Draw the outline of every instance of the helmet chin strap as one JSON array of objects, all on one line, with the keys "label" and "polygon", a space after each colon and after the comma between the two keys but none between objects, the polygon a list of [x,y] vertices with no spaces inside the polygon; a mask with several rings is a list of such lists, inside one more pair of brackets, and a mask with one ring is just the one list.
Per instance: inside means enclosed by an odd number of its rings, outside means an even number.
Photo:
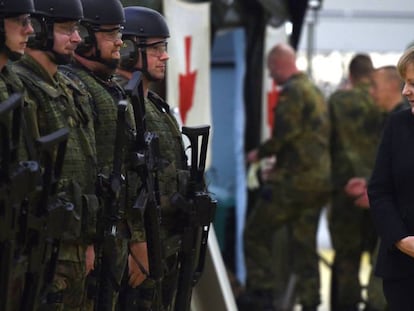
[{"label": "helmet chin strap", "polygon": [[13,51],[5,44],[6,39],[4,31],[4,29],[2,29],[0,33],[0,52],[5,53],[7,56],[11,61],[15,61],[19,60],[22,56],[24,54],[17,52]]},{"label": "helmet chin strap", "polygon": [[2,51],[4,51],[9,59],[10,60],[14,62],[15,61],[19,60],[23,55],[22,53],[17,52],[10,50],[10,49],[6,44],[2,49]]},{"label": "helmet chin strap", "polygon": [[72,59],[72,55],[64,54],[57,53],[56,51],[52,50],[51,51],[47,51],[47,53],[46,53],[51,61],[55,63],[57,65],[65,65],[70,63]]},{"label": "helmet chin strap", "polygon": [[118,59],[114,59],[108,60],[104,59],[101,57],[101,53],[97,46],[96,42],[94,42],[95,50],[96,52],[93,54],[89,56],[83,55],[81,56],[89,60],[93,61],[98,62],[106,66],[110,69],[112,70],[116,70],[120,62],[120,60]]}]

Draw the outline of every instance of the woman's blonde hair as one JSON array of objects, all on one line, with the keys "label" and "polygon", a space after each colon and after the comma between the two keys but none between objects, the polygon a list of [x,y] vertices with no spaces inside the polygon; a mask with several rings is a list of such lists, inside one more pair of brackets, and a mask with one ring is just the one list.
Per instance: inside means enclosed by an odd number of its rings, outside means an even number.
[{"label": "woman's blonde hair", "polygon": [[414,65],[414,47],[410,47],[412,48],[407,49],[400,58],[398,62],[397,67],[399,73],[402,78],[405,79],[407,68],[410,65]]}]

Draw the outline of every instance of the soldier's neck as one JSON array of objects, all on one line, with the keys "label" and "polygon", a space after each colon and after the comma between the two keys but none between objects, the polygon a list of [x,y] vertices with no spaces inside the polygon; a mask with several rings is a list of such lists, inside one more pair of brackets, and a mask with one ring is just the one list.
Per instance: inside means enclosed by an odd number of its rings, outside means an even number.
[{"label": "soldier's neck", "polygon": [[8,56],[4,53],[0,53],[0,70],[1,72],[7,63],[8,61]]},{"label": "soldier's neck", "polygon": [[51,77],[53,77],[57,72],[58,68],[57,64],[52,61],[46,51],[37,50],[33,49],[27,49],[26,52],[29,55],[39,63],[46,72],[48,72]]},{"label": "soldier's neck", "polygon": [[[128,80],[130,80],[132,77],[133,72],[119,68],[118,68],[116,72],[118,74],[124,78]],[[149,88],[149,83],[150,83],[146,77],[144,76],[146,75],[142,75],[142,79],[144,96],[147,97]]]}]

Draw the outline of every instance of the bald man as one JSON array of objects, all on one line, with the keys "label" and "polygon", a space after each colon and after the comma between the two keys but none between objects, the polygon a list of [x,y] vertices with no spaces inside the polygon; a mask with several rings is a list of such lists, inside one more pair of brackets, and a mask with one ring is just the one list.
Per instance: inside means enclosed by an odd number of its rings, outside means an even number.
[{"label": "bald man", "polygon": [[[316,253],[316,235],[320,211],[328,200],[330,181],[329,133],[330,127],[327,106],[321,92],[296,65],[296,54],[293,48],[286,44],[278,44],[269,52],[267,64],[272,78],[282,88],[275,114],[275,125],[271,137],[256,149],[248,153],[247,158],[250,163],[268,157],[275,156],[277,160],[262,188],[258,200],[247,220],[244,235],[247,274],[246,293],[241,300],[247,297],[250,304],[246,307],[239,305],[239,310],[278,310],[281,306],[290,279],[295,281],[302,310],[315,311],[320,303],[318,260]],[[289,247],[280,249],[274,242],[275,237],[281,236],[277,233],[289,227]],[[282,255],[287,255],[286,262],[291,273],[285,276],[281,274],[283,269],[275,263]]]},{"label": "bald man", "polygon": [[396,66],[388,65],[390,66],[385,66],[375,69],[372,75],[372,84],[370,89],[370,93],[374,100],[377,105],[382,109],[389,113],[395,112],[410,107],[406,100],[402,95],[403,81],[400,76],[396,67]]}]

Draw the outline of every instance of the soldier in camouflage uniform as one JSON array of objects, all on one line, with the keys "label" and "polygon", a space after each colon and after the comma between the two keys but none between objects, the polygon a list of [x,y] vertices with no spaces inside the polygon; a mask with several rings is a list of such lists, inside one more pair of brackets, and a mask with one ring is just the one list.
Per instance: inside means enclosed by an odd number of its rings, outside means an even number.
[{"label": "soldier in camouflage uniform", "polygon": [[[279,44],[272,49],[268,57],[268,65],[272,78],[282,87],[278,105],[275,111],[275,124],[271,138],[262,144],[259,148],[248,153],[247,160],[253,162],[265,157],[276,155],[276,163],[261,190],[261,194],[247,221],[244,234],[246,266],[247,270],[246,295],[250,300],[250,310],[278,310],[278,300],[287,284],[281,284],[281,276],[277,273],[272,253],[274,233],[290,223],[295,237],[289,248],[292,267],[291,272],[297,274],[298,294],[303,310],[316,310],[320,302],[318,259],[316,255],[316,235],[320,210],[328,202],[330,165],[329,150],[329,132],[330,128],[327,107],[322,94],[306,75],[297,69],[294,49],[286,44]],[[306,218],[310,220],[305,226],[301,220]],[[307,231],[306,234],[294,234],[300,231]]]},{"label": "soldier in camouflage uniform", "polygon": [[[123,43],[121,39],[121,25],[124,21],[124,15],[123,8],[119,0],[82,0],[84,16],[80,24],[87,30],[87,37],[78,47],[75,53],[75,60],[68,66],[62,66],[60,70],[84,87],[92,96],[94,116],[94,124],[97,148],[98,174],[105,176],[110,176],[113,168],[113,160],[117,121],[117,105],[119,101],[126,99],[125,93],[120,85],[112,78],[120,59],[120,49]],[[133,176],[124,171],[129,194],[123,193],[123,201],[128,203],[124,206],[120,206],[116,238],[116,250],[114,250],[114,262],[111,269],[108,269],[112,286],[112,298],[108,298],[109,309],[114,309],[118,294],[119,287],[127,262],[129,240],[141,239],[144,234],[138,213],[132,210],[133,201],[136,197],[136,189],[134,185]],[[132,107],[129,106],[127,112],[127,132],[128,140],[134,136],[135,130]],[[91,310],[94,304],[91,298],[85,302],[85,310]],[[103,224],[102,217],[98,219],[98,223]],[[124,164],[126,159],[119,159]],[[107,269],[106,265],[103,269]]]},{"label": "soldier in camouflage uniform", "polygon": [[28,95],[26,101],[25,114],[29,131],[34,139],[62,128],[69,128],[69,133],[63,167],[57,190],[61,201],[73,204],[73,210],[66,218],[67,228],[63,233],[56,269],[52,284],[46,284],[47,291],[38,310],[60,310],[80,311],[84,289],[85,276],[91,268],[90,258],[94,256],[89,232],[84,226],[86,222],[93,222],[97,208],[93,185],[96,177],[96,156],[92,112],[90,105],[90,98],[87,93],[77,87],[74,83],[58,72],[58,65],[69,62],[77,45],[81,40],[78,31],[78,21],[82,16],[82,7],[80,1],[36,0],[35,4],[37,24],[40,28],[36,36],[29,40],[27,52],[13,67],[23,83]]},{"label": "soldier in camouflage uniform", "polygon": [[[158,169],[159,190],[161,205],[161,239],[165,242],[166,238],[179,234],[183,224],[179,221],[178,211],[171,203],[173,195],[181,189],[179,185],[187,169],[186,159],[180,131],[176,120],[172,114],[169,105],[155,93],[149,89],[152,82],[160,81],[165,78],[166,63],[169,58],[167,51],[167,39],[169,35],[169,30],[164,18],[161,14],[152,9],[136,6],[124,8],[126,21],[123,32],[123,40],[133,50],[122,57],[118,78],[125,83],[131,78],[133,72],[138,70],[142,72],[142,80],[145,104],[145,114],[147,130],[158,135],[162,166]],[[146,279],[139,265],[148,270],[146,241],[142,240],[136,240],[136,246],[139,251],[137,256],[129,259],[129,283],[120,302],[123,311],[144,310],[152,310],[155,294],[154,280]],[[166,265],[162,282],[162,300],[163,310],[172,310],[174,298],[176,292],[178,275],[177,258],[176,252],[163,259]]]},{"label": "soldier in camouflage uniform", "polygon": [[[34,10],[34,5],[32,0],[26,0],[18,2],[11,0],[6,0],[0,6],[0,23],[3,27],[0,27],[0,102],[6,100],[13,93],[24,93],[23,85],[17,76],[10,68],[7,64],[10,61],[14,61],[18,59],[23,55],[25,46],[30,34],[34,31],[30,21],[30,15]],[[27,267],[27,262],[22,253],[23,249],[19,245],[13,265],[12,278],[10,286],[6,295],[11,298],[9,304],[10,310],[19,310],[24,282],[24,273]],[[0,252],[2,252],[2,245],[3,241],[0,241]],[[23,140],[19,143],[23,144]],[[25,156],[24,160],[28,159]]]},{"label": "soldier in camouflage uniform", "polygon": [[369,93],[370,81],[370,76],[373,70],[371,59],[366,54],[358,54],[351,61],[349,67],[350,80],[352,87],[348,90],[340,90],[331,95],[329,102],[329,108],[332,126],[331,143],[332,173],[332,201],[328,216],[328,221],[332,243],[335,253],[332,270],[331,289],[331,310],[358,310],[358,303],[362,301],[359,275],[361,256],[364,251],[368,251],[372,254],[376,244],[377,237],[368,211],[360,208],[354,204],[355,198],[345,193],[345,186],[352,177],[369,177],[374,163],[376,149],[379,141],[384,114],[375,104]]}]

